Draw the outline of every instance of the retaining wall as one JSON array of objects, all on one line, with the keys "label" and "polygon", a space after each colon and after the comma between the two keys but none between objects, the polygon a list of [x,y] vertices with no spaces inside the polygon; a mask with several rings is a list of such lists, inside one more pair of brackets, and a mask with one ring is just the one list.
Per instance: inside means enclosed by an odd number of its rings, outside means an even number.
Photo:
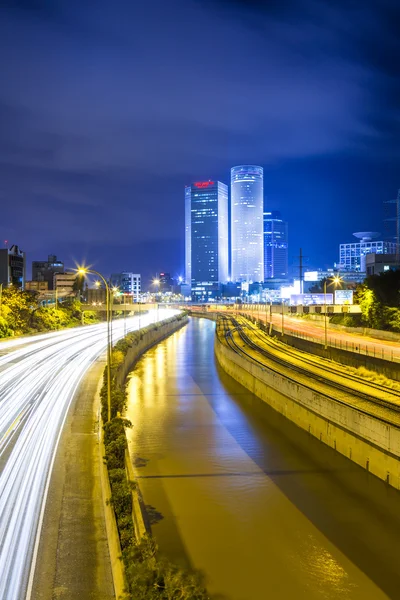
[{"label": "retaining wall", "polygon": [[334,347],[329,346],[326,350],[322,343],[315,342],[292,335],[288,334],[281,335],[281,332],[273,326],[272,331],[272,335],[278,338],[285,343],[300,350],[332,360],[336,362],[354,367],[364,367],[369,370],[384,374],[388,378],[400,381],[400,364],[385,359]]},{"label": "retaining wall", "polygon": [[[111,490],[107,466],[103,459],[105,455],[103,426],[100,415],[100,423],[99,427],[100,435],[101,470],[101,480],[105,519],[115,595],[118,600],[128,597],[125,591],[127,586],[126,581],[124,565],[121,555],[121,548],[115,514],[111,502]],[[134,364],[144,352],[183,326],[187,324],[189,317],[185,316],[165,324],[160,323],[157,328],[144,334],[139,343],[128,350],[124,361],[120,366],[116,378],[117,385],[123,386],[127,375]],[[132,515],[136,538],[141,539],[146,533],[146,526],[141,507],[138,487],[133,487],[132,492]],[[134,482],[134,477],[131,459],[128,448],[125,452],[125,467],[127,480]],[[100,405],[100,390],[103,380],[99,381],[98,396]]]},{"label": "retaining wall", "polygon": [[160,323],[157,329],[144,334],[143,337],[138,344],[129,348],[124,360],[118,371],[116,378],[117,384],[121,386],[124,385],[127,376],[132,367],[141,355],[154,345],[158,343],[189,322],[187,316],[183,316],[180,320],[176,320],[166,324]]},{"label": "retaining wall", "polygon": [[228,374],[278,412],[312,435],[394,487],[400,490],[400,429],[392,424],[371,416],[313,390],[256,364],[238,355],[231,349],[220,341],[216,335],[215,340],[215,354],[220,365]]}]

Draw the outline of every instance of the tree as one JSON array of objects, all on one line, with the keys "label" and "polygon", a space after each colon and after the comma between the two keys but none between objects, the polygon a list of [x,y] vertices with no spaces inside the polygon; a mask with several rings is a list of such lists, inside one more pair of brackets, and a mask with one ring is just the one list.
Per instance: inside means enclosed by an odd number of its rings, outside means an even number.
[{"label": "tree", "polygon": [[388,271],[375,275],[368,276],[363,283],[371,290],[372,290],[378,302],[385,306],[400,307],[400,270]]},{"label": "tree", "polygon": [[5,320],[9,329],[10,329],[15,333],[24,333],[30,330],[29,329],[31,316],[37,307],[37,295],[29,292],[22,291],[12,286],[3,289],[2,300],[2,311],[1,315]]}]

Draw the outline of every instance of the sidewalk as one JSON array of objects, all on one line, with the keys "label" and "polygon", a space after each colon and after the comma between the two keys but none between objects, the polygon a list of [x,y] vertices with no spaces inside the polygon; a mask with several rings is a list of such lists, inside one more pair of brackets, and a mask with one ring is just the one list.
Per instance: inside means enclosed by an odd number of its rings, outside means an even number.
[{"label": "sidewalk", "polygon": [[97,408],[95,404],[96,393],[105,362],[97,360],[80,385],[68,415],[57,452],[46,506],[33,587],[32,600],[114,600],[114,592],[105,526],[100,483],[100,473],[97,428]]}]

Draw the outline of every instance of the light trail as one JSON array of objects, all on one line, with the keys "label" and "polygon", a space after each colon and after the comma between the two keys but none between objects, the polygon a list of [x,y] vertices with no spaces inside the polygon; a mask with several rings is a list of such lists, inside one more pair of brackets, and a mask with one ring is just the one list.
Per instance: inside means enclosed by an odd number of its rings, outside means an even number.
[{"label": "light trail", "polygon": [[[62,427],[70,405],[80,381],[90,366],[106,349],[106,324],[99,325],[8,341],[0,344],[0,351],[7,348],[7,353],[0,356],[0,598],[6,600],[21,600],[30,596],[28,581],[33,573],[33,553],[40,535],[40,517],[43,511],[52,464]],[[113,321],[113,342],[124,336],[124,330],[131,331],[139,329],[139,316]],[[157,310],[140,316],[140,326],[144,327],[154,322]],[[158,309],[159,321],[179,313],[178,310]]]}]

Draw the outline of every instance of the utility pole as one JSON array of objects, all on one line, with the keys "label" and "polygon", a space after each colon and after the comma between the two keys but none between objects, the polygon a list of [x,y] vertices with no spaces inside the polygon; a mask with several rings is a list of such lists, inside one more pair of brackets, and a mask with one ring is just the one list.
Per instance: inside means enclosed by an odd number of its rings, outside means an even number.
[{"label": "utility pole", "polygon": [[299,264],[297,265],[296,265],[299,269],[300,291],[302,295],[304,292],[304,259],[309,257],[303,255],[302,248],[300,248],[299,253],[299,255],[295,257],[299,260]]}]

